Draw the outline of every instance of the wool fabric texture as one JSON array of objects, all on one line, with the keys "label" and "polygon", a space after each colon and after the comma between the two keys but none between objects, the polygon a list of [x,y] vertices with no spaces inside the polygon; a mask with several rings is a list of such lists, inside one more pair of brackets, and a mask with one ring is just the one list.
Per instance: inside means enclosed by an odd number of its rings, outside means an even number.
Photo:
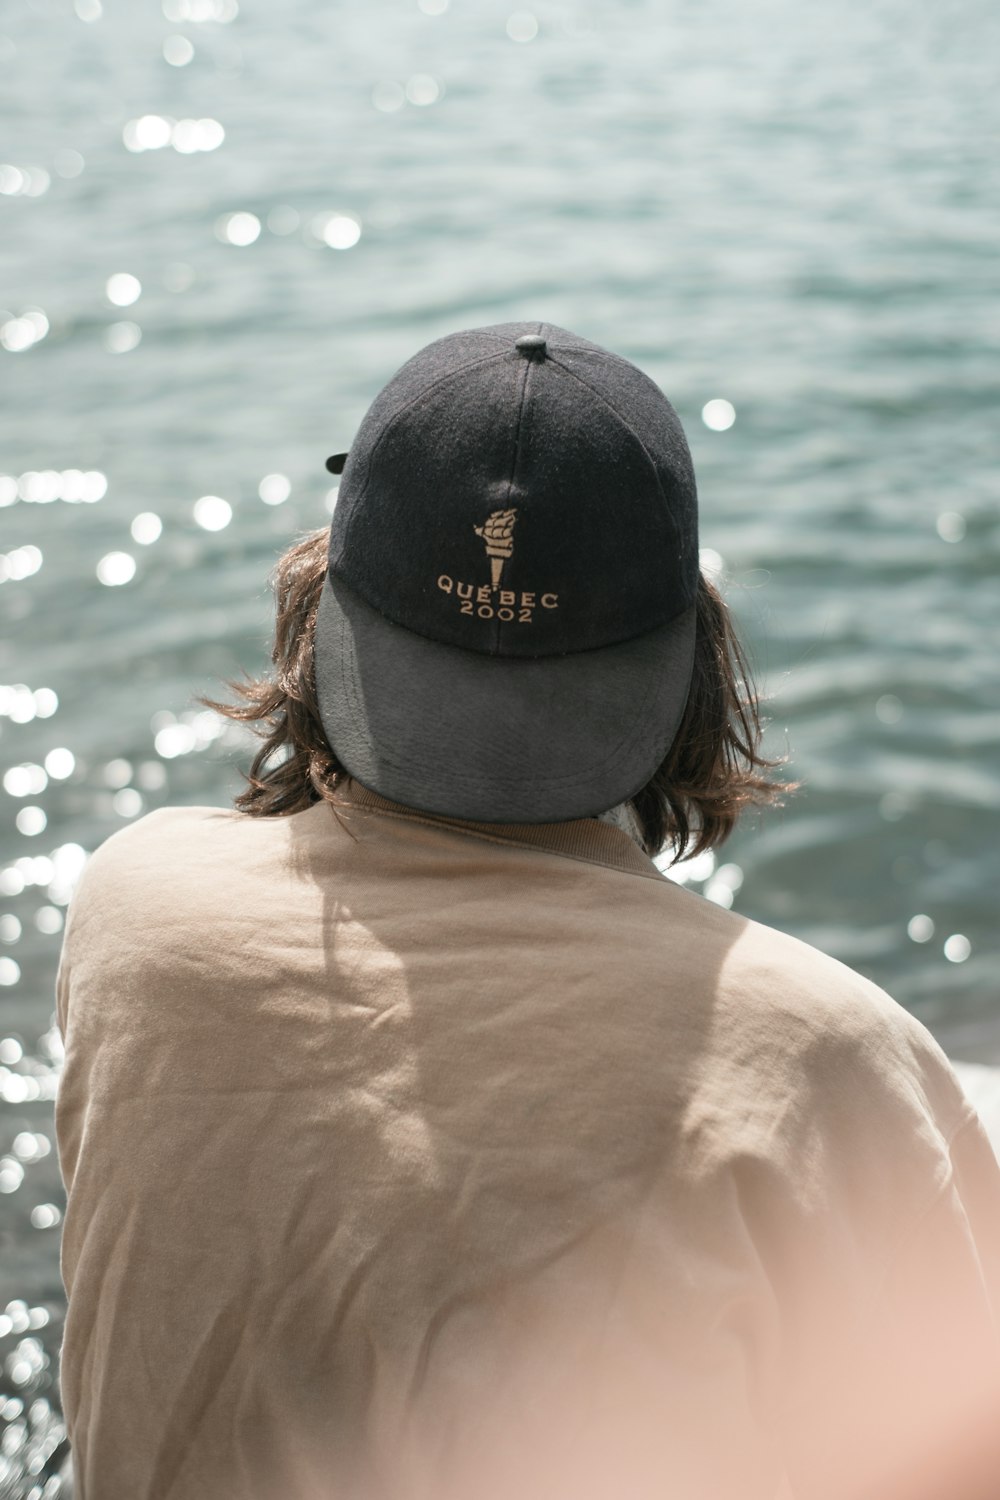
[{"label": "wool fabric texture", "polygon": [[391,378],[369,408],[348,453],[327,461],[343,474],[330,527],[328,569],[317,611],[314,641],[317,700],[324,731],[339,763],[368,788],[414,808],[472,820],[548,822],[598,814],[644,787],[670,748],[686,706],[693,662],[699,565],[697,495],[691,456],[677,412],[652,380],[628,360],[553,324],[507,323],[450,334],[417,353]]}]

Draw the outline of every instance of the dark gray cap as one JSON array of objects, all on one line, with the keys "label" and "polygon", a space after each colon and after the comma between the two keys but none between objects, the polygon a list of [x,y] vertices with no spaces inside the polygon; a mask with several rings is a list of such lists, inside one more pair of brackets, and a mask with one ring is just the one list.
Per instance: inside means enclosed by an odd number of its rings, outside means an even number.
[{"label": "dark gray cap", "polygon": [[594,815],[630,797],[647,782],[673,742],[686,703],[694,654],[698,556],[696,484],[689,449],[676,412],[656,385],[630,362],[554,325],[518,323],[463,331],[434,342],[406,363],[375,398],[348,453],[327,461],[343,477],[330,529],[329,564],[317,614],[315,640],[316,687],[323,726],[336,757],[362,785],[415,809],[474,821],[540,823]]}]

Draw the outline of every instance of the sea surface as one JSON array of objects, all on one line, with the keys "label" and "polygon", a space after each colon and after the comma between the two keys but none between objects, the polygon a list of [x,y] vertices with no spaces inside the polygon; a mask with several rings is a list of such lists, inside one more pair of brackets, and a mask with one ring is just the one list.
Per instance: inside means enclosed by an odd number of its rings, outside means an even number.
[{"label": "sea surface", "polygon": [[738,617],[767,706],[766,746],[804,786],[783,808],[746,820],[719,854],[673,871],[707,897],[803,938],[874,979],[939,1035],[988,1109],[1000,1055],[1000,183],[1000,10],[989,0],[757,0],[621,0],[615,5],[484,0],[163,0],[9,0],[0,13],[0,1290],[0,1498],[59,1495],[57,1356],[64,1312],[57,1257],[63,1201],[50,1121],[59,1063],[53,988],[65,908],[86,856],[121,825],[164,803],[227,804],[240,789],[253,742],[193,701],[268,665],[273,608],[266,575],[286,546],[328,523],[336,494],[323,460],[347,445],[376,390],[422,344],[457,328],[517,319],[551,320],[631,357],[662,385],[688,430],[700,486],[702,559]]}]

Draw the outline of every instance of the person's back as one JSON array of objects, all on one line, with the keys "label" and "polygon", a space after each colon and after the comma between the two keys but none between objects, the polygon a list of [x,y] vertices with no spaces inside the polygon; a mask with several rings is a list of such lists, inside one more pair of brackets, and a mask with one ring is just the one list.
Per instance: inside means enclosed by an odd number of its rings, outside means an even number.
[{"label": "person's back", "polygon": [[[876,986],[809,946],[706,901],[663,876],[647,852],[652,803],[634,799],[636,834],[595,814],[523,821],[423,811],[370,790],[342,769],[306,803],[276,795],[256,812],[195,807],[160,809],[107,841],[92,858],[70,908],[57,989],[67,1054],[58,1103],[59,1150],[69,1192],[62,1261],[70,1299],[61,1373],[81,1500],[200,1500],[229,1494],[242,1500],[571,1500],[622,1495],[632,1500],[911,1500],[925,1462],[938,1463],[999,1394],[996,1315],[1000,1289],[1000,1169],[945,1057],[923,1027]],[[510,555],[510,523],[489,535],[504,565]]]}]

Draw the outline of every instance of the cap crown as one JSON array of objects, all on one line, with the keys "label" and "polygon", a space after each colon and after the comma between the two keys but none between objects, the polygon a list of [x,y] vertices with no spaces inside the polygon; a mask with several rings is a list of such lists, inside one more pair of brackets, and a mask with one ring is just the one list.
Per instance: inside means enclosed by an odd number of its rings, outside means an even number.
[{"label": "cap crown", "polygon": [[387,619],[433,640],[493,656],[539,657],[593,649],[637,637],[671,620],[694,603],[698,578],[697,494],[689,448],[677,414],[659,388],[631,362],[552,324],[508,323],[456,333],[431,344],[404,364],[372,403],[347,457],[330,531],[330,570]]}]

